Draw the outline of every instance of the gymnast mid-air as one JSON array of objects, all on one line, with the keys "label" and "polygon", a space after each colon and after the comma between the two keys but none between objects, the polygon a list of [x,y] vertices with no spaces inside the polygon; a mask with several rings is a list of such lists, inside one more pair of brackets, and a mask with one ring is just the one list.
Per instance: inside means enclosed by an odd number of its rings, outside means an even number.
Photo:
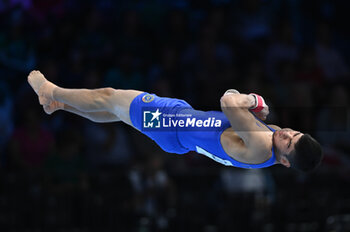
[{"label": "gymnast mid-air", "polygon": [[166,98],[136,90],[126,90],[109,88],[93,89],[72,89],[62,88],[47,80],[40,71],[31,71],[27,80],[38,96],[40,104],[48,115],[58,110],[64,110],[84,117],[92,121],[101,123],[121,121],[131,126],[151,138],[165,151],[171,153],[183,154],[191,151],[195,151],[208,157],[224,165],[251,169],[268,167],[275,164],[279,164],[306,172],[314,169],[322,160],[322,150],[320,144],[308,134],[286,128],[282,129],[275,125],[267,125],[263,122],[269,113],[269,109],[262,97],[256,94],[241,94],[236,90],[230,89],[222,96],[220,102],[222,111],[201,111],[193,109],[186,101],[173,98]]}]

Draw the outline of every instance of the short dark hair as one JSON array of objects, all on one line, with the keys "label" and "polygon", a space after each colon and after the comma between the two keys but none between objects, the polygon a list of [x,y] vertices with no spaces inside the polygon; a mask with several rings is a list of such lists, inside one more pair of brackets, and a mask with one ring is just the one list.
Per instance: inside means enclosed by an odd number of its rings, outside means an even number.
[{"label": "short dark hair", "polygon": [[323,154],[321,146],[313,137],[308,134],[303,134],[300,138],[296,144],[294,149],[290,154],[286,156],[291,165],[291,167],[304,172],[308,172],[313,170],[320,164],[323,157]]}]

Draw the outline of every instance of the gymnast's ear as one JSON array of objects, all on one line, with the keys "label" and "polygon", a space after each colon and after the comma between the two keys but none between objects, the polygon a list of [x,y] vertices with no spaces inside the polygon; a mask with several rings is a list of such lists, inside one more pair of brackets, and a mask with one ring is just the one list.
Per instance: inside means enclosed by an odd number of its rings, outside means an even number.
[{"label": "gymnast's ear", "polygon": [[291,165],[289,161],[285,156],[286,155],[282,155],[280,161],[280,163],[288,168],[291,166]]}]

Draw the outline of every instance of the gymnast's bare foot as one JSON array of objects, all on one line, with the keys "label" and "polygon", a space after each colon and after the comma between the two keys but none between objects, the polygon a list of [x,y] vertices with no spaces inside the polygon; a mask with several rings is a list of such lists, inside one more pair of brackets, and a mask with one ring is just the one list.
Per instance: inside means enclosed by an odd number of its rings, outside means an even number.
[{"label": "gymnast's bare foot", "polygon": [[38,94],[38,92],[42,84],[47,81],[41,72],[36,70],[32,70],[28,76],[28,81],[31,86],[36,93]]},{"label": "gymnast's bare foot", "polygon": [[46,113],[50,115],[51,114],[56,111],[64,108],[64,103],[63,103],[56,101],[51,101],[50,104],[46,105],[43,106],[43,108],[45,112]]},{"label": "gymnast's bare foot", "polygon": [[42,73],[40,71],[34,70],[28,76],[28,81],[31,86],[35,92],[36,92],[39,97],[39,101],[41,105],[50,105],[51,102],[54,101],[53,96],[53,89],[58,87],[46,79]]}]

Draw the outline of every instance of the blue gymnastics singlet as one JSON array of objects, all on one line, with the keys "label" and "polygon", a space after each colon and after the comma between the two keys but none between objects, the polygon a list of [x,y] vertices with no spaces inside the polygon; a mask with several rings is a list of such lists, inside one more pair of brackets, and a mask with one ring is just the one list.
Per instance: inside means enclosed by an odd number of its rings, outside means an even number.
[{"label": "blue gymnastics singlet", "polygon": [[[154,94],[142,93],[133,100],[130,106],[130,117],[132,124],[144,134],[153,140],[165,151],[172,153],[183,154],[191,151],[195,151],[208,157],[224,165],[229,166],[252,169],[269,167],[274,164],[276,159],[273,147],[272,150],[272,157],[263,163],[259,164],[248,164],[237,161],[228,155],[224,150],[221,144],[220,137],[223,132],[230,127],[230,123],[226,116],[221,111],[201,111],[193,109],[188,103],[180,99],[159,97]],[[270,130],[275,131],[258,119],[257,119]]]}]

